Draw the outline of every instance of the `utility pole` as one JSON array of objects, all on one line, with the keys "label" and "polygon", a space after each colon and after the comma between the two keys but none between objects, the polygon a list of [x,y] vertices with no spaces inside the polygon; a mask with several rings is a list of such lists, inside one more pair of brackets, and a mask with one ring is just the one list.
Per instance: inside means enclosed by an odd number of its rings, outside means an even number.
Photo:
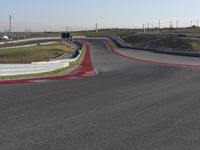
[{"label": "utility pole", "polygon": [[161,21],[159,19],[159,31],[160,33],[161,25]]},{"label": "utility pole", "polygon": [[138,32],[138,25],[136,25],[136,32]]},{"label": "utility pole", "polygon": [[199,27],[199,20],[197,18],[197,27]]},{"label": "utility pole", "polygon": [[193,21],[191,21],[191,28],[193,25]]},{"label": "utility pole", "polygon": [[98,23],[96,23],[96,32],[98,32]]},{"label": "utility pole", "polygon": [[172,21],[170,21],[170,28],[173,28]]},{"label": "utility pole", "polygon": [[177,19],[176,26],[177,30],[179,27],[179,21]]},{"label": "utility pole", "polygon": [[145,33],[146,32],[145,28],[145,24],[143,24],[143,32]]},{"label": "utility pole", "polygon": [[150,23],[147,23],[148,33],[150,30]]},{"label": "utility pole", "polygon": [[173,32],[173,25],[171,20],[170,23],[170,32]]},{"label": "utility pole", "polygon": [[9,15],[9,33],[11,33],[12,29],[12,17],[13,16]]},{"label": "utility pole", "polygon": [[69,32],[69,26],[66,26],[65,28],[66,32]]}]

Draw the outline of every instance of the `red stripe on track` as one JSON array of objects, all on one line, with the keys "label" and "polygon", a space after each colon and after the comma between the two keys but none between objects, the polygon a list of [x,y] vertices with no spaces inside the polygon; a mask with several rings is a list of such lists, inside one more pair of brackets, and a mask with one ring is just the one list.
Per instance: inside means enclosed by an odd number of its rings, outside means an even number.
[{"label": "red stripe on track", "polygon": [[98,73],[96,73],[92,64],[91,56],[90,51],[90,47],[87,43],[83,42],[82,42],[86,47],[85,57],[84,58],[79,67],[70,73],[66,75],[61,76],[49,77],[42,78],[26,79],[16,80],[0,81],[0,85],[20,84],[28,84],[40,82],[44,81],[53,80],[68,80],[72,79],[88,77],[93,76],[94,76]]},{"label": "red stripe on track", "polygon": [[150,61],[141,59],[133,58],[135,57],[130,57],[118,52],[115,50],[113,48],[108,42],[104,40],[105,45],[106,45],[111,52],[116,55],[131,61],[142,63],[146,64],[159,65],[168,67],[181,68],[189,68],[196,69],[198,68],[199,70],[200,66],[196,65],[179,64],[167,63],[154,61]]}]

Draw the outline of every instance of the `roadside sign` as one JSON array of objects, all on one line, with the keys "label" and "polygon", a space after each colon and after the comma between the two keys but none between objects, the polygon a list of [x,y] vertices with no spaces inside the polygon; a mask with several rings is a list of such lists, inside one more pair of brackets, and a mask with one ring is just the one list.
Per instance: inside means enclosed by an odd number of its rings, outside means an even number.
[{"label": "roadside sign", "polygon": [[62,39],[70,39],[71,37],[70,33],[68,32],[67,34],[66,32],[61,34]]}]

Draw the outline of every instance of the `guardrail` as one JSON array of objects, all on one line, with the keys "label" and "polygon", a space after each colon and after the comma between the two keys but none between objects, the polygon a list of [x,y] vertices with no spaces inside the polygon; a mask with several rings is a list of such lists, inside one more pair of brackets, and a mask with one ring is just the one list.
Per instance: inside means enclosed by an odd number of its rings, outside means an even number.
[{"label": "guardrail", "polygon": [[33,62],[29,64],[0,64],[0,76],[11,76],[22,75],[35,74],[49,72],[61,69],[67,67],[68,67],[70,62],[73,62],[77,61],[80,56],[82,52],[82,45],[80,50],[79,48],[76,53],[76,57],[68,59],[56,60],[52,61],[40,62]]},{"label": "guardrail", "polygon": [[200,53],[196,52],[192,52],[178,51],[167,49],[150,48],[145,48],[130,46],[132,45],[128,44],[120,38],[118,37],[109,37],[110,40],[115,43],[118,47],[122,48],[126,48],[130,49],[139,50],[148,51],[157,53],[166,54],[174,55],[185,56],[196,57],[200,57]]}]

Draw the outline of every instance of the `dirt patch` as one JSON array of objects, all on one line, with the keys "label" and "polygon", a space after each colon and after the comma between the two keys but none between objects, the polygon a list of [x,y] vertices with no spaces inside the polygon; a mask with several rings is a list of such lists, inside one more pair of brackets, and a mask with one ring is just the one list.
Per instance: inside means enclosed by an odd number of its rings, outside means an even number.
[{"label": "dirt patch", "polygon": [[71,52],[73,48],[72,45],[71,45],[67,43],[56,43],[58,44],[46,45],[40,46],[41,49],[59,49],[67,52]]}]

